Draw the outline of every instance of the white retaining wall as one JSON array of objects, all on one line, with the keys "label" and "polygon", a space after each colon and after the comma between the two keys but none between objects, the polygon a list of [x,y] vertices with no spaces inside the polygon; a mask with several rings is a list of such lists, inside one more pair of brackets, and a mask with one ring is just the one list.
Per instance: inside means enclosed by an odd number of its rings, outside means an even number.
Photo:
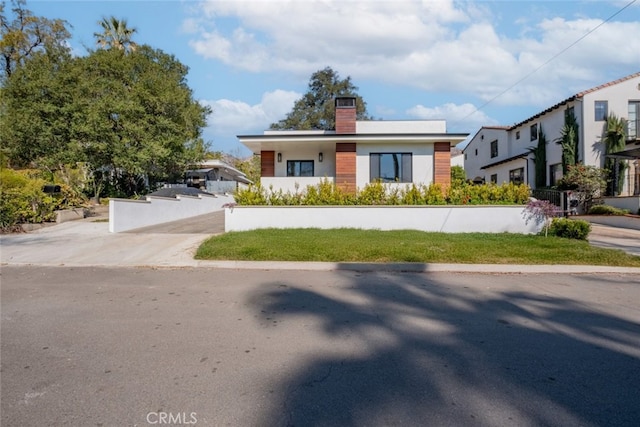
[{"label": "white retaining wall", "polygon": [[504,232],[528,234],[537,233],[543,225],[533,220],[527,221],[524,206],[356,206],[349,207],[319,206],[282,207],[266,206],[237,206],[225,209],[225,231],[243,231],[266,228],[318,228],[322,229],[347,228],[390,230],[412,229],[424,231],[456,233],[473,232],[500,233]]},{"label": "white retaining wall", "polygon": [[640,196],[629,196],[627,197],[607,197],[601,198],[604,204],[615,207],[621,209],[627,209],[632,214],[638,214],[640,210]]},{"label": "white retaining wall", "polygon": [[145,200],[109,199],[109,231],[113,233],[122,232],[134,229],[188,218],[221,210],[225,204],[234,202],[233,197],[221,195],[217,196],[203,196],[197,197],[180,195],[175,198],[149,197]]}]

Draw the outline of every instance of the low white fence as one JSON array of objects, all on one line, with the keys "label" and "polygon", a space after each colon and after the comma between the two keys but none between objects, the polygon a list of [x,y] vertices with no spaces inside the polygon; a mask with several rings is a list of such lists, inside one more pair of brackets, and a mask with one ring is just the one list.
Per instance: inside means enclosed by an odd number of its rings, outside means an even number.
[{"label": "low white fence", "polygon": [[435,232],[460,233],[473,232],[500,233],[505,232],[527,234],[537,233],[543,225],[532,219],[528,221],[524,206],[348,206],[284,206],[280,207],[270,206],[236,206],[225,209],[225,231],[244,231],[267,228],[318,228],[322,229],[343,228],[394,230],[408,229]]},{"label": "low white fence", "polygon": [[198,197],[181,195],[175,198],[153,197],[148,197],[144,200],[114,199],[109,200],[109,231],[113,233],[122,232],[134,229],[188,218],[221,210],[225,204],[234,202],[233,196],[210,196],[202,195]]}]

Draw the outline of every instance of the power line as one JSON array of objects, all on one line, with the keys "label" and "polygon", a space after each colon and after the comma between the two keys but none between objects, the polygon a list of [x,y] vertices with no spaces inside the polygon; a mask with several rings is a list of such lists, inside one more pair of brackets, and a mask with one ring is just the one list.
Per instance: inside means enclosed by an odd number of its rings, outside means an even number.
[{"label": "power line", "polygon": [[473,111],[453,124],[458,124],[482,109],[530,77],[542,68],[570,49],[599,28],[611,20],[626,9],[635,3],[638,0],[631,0],[631,1],[595,27],[546,61],[495,96],[478,107]]}]

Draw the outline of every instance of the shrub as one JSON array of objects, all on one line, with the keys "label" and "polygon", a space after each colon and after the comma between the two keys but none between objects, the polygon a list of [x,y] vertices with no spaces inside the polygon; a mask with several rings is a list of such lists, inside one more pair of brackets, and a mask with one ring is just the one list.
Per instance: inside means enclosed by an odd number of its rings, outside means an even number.
[{"label": "shrub", "polygon": [[37,171],[30,170],[20,171],[9,169],[1,169],[0,174],[0,229],[5,230],[10,230],[22,223],[36,223],[53,220],[54,216],[53,211],[57,208],[58,202],[55,198],[44,193],[41,188],[48,182],[38,176]]},{"label": "shrub", "polygon": [[621,209],[612,206],[606,205],[600,204],[602,205],[595,205],[589,209],[588,214],[595,215],[625,215],[629,213],[629,210]]},{"label": "shrub", "polygon": [[559,237],[582,240],[586,240],[591,230],[591,226],[587,221],[579,220],[573,220],[565,218],[554,218],[549,228],[549,234]]},{"label": "shrub", "polygon": [[235,199],[238,205],[256,206],[265,205],[288,205],[330,205],[334,206],[345,205],[449,205],[483,204],[495,205],[526,204],[531,191],[527,185],[504,184],[499,186],[494,184],[474,185],[463,183],[445,188],[439,184],[398,186],[375,182],[369,183],[355,194],[346,193],[333,183],[328,180],[322,180],[318,185],[306,187],[303,191],[288,192],[276,191],[272,188],[266,189],[260,185],[253,186],[235,191]]}]

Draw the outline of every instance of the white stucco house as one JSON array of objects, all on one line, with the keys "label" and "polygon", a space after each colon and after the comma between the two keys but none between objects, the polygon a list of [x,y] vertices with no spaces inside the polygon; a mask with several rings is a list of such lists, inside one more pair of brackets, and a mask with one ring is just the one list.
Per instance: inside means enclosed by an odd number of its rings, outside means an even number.
[{"label": "white stucco house", "polygon": [[379,180],[394,185],[426,184],[439,183],[445,185],[450,184],[451,148],[466,138],[468,134],[447,133],[445,120],[415,121],[357,121],[355,97],[336,98],[336,130],[275,131],[269,130],[260,135],[238,135],[239,141],[261,157],[261,184],[264,188],[294,192],[319,183],[323,179],[333,182],[345,191],[353,192],[371,182]]},{"label": "white stucco house", "polygon": [[607,116],[612,113],[628,120],[628,138],[625,150],[617,153],[617,157],[629,164],[626,174],[626,181],[622,195],[640,195],[640,168],[637,163],[640,156],[640,72],[611,82],[580,92],[512,126],[486,126],[478,130],[464,150],[464,167],[468,178],[477,182],[524,182],[535,188],[534,155],[529,153],[530,148],[537,145],[541,128],[546,136],[546,171],[547,179],[546,186],[553,186],[562,176],[562,146],[556,142],[561,136],[561,130],[565,122],[565,114],[572,110],[579,126],[579,157],[582,164],[600,167],[604,167],[605,153],[602,137]]}]

